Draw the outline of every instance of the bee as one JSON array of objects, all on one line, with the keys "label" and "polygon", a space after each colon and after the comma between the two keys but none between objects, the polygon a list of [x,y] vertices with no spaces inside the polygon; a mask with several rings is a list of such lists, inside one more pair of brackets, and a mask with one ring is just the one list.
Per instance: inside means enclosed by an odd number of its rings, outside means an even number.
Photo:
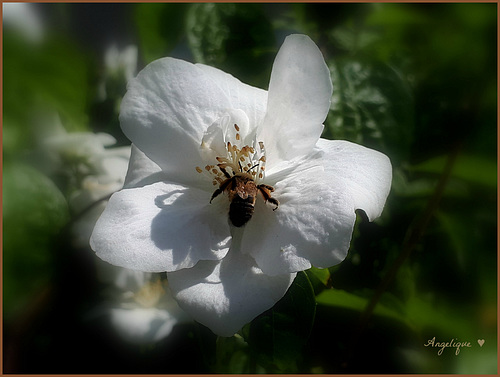
[{"label": "bee", "polygon": [[270,195],[275,190],[272,186],[261,184],[257,185],[251,174],[244,172],[239,172],[231,176],[223,167],[219,167],[226,178],[214,192],[210,200],[210,202],[223,192],[227,192],[230,201],[229,218],[232,224],[236,227],[243,227],[253,216],[256,199],[258,192],[261,193],[265,201],[275,205],[273,211],[277,209],[279,205],[278,201]]}]

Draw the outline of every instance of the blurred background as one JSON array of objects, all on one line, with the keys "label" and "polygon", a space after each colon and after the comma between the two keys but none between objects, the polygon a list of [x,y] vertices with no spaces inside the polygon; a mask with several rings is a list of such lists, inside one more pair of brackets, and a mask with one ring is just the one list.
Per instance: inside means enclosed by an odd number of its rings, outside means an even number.
[{"label": "blurred background", "polygon": [[[497,374],[497,4],[381,4],[257,4],[63,4],[3,3],[3,373],[410,373]],[[306,33],[319,45],[330,68],[334,87],[330,113],[325,123],[324,138],[350,140],[388,154],[394,167],[392,190],[382,217],[370,224],[360,211],[348,258],[338,266],[299,274],[288,294],[274,307],[257,318],[233,338],[216,338],[210,331],[188,319],[170,298],[165,277],[114,268],[99,262],[87,244],[90,233],[110,194],[122,186],[131,147],[119,128],[118,111],[127,81],[152,60],[167,56],[213,65],[252,85],[267,89],[273,58],[287,34]],[[438,342],[451,344],[439,354]],[[470,343],[457,352],[456,344]]]}]

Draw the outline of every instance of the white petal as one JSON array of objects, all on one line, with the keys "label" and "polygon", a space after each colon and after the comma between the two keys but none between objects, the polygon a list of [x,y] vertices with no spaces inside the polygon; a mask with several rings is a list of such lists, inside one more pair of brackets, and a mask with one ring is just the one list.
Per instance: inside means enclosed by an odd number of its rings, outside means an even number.
[{"label": "white petal", "polygon": [[132,143],[131,154],[129,162],[128,169],[125,180],[124,187],[127,188],[140,187],[157,182],[166,180],[167,178],[158,165],[150,159]]},{"label": "white petal", "polygon": [[110,310],[110,316],[111,322],[122,338],[130,342],[140,344],[156,342],[168,336],[171,332],[173,328],[178,322],[178,318],[173,314],[166,310],[162,310],[155,308],[139,308],[129,309],[115,308]]},{"label": "white petal", "polygon": [[251,127],[256,127],[260,125],[265,115],[267,103],[267,91],[243,83],[231,75],[212,67],[200,64],[196,64],[196,66],[206,72],[223,91],[227,96],[231,104],[231,109],[240,109],[245,112],[249,119],[249,123]]},{"label": "white petal", "polygon": [[193,268],[181,270],[168,274],[170,287],[180,306],[197,321],[208,327],[216,334],[222,336],[231,336],[258,315],[273,306],[278,300],[282,298],[293,281],[295,274],[286,274],[273,277],[263,274],[250,256],[230,251],[225,258],[218,262],[210,261],[201,261]]},{"label": "white petal", "polygon": [[344,190],[348,195],[352,204],[352,209],[362,209],[367,215],[370,221],[372,221],[381,215],[383,209],[390,190],[392,179],[392,167],[389,158],[385,155],[379,152],[351,142],[337,140],[333,141],[331,140],[319,139],[317,146],[324,154],[323,160],[326,174],[331,182],[335,182],[335,186],[340,190]]},{"label": "white petal", "polygon": [[278,53],[273,66],[270,83],[268,97],[267,113],[262,126],[258,134],[258,140],[264,142],[267,150],[267,167],[269,168],[283,160],[287,160],[310,153],[324,129],[322,124],[326,117],[329,109],[332,92],[332,85],[329,70],[319,49],[310,38],[304,35],[292,35],[287,37]]},{"label": "white petal", "polygon": [[272,275],[304,270],[310,268],[311,264],[317,267],[328,267],[340,263],[345,257],[348,250],[355,218],[355,214],[343,192],[338,192],[324,180],[324,171],[321,166],[309,162],[307,168],[288,173],[287,177],[276,183],[273,195],[280,203],[279,208],[273,211],[273,206],[266,204],[259,197],[256,203],[254,216],[245,227],[241,251],[251,254],[264,273]]},{"label": "white petal", "polygon": [[136,78],[129,82],[127,92],[122,101],[120,115],[121,127],[129,139],[164,171],[172,182],[185,183],[198,182],[198,176],[195,169],[200,163],[199,147],[205,130],[231,105],[226,95],[206,72],[185,61],[169,58],[165,58],[153,62],[143,69]]},{"label": "white petal", "polygon": [[[116,286],[116,287],[125,292],[136,292],[143,286],[151,279],[151,273],[140,271],[111,266],[115,268],[114,273],[116,277],[113,282]],[[108,270],[109,273],[113,270]],[[110,266],[109,264],[106,265]]]},{"label": "white petal", "polygon": [[[201,147],[202,154],[206,161],[216,161],[217,156],[227,156],[227,142],[231,142],[231,144],[235,145],[241,149],[245,145],[249,145],[255,135],[251,133],[248,117],[244,111],[236,109],[228,109],[227,113],[213,123],[207,130],[202,140]],[[234,128],[237,124],[238,129]]]},{"label": "white petal", "polygon": [[126,189],[113,194],[104,212],[95,226],[90,243],[92,248],[100,258],[114,265],[132,269],[150,272],[172,271],[177,269],[191,267],[200,260],[214,260],[222,258],[228,251],[231,239],[227,218],[227,201],[209,204],[209,192],[170,183],[159,182],[155,184],[137,188]]},{"label": "white petal", "polygon": [[322,140],[318,143],[319,149],[307,160],[303,160],[295,167],[291,167],[268,177],[276,180],[273,196],[281,202],[279,208],[274,212],[270,206],[258,200],[252,220],[246,225],[241,250],[252,254],[259,266],[265,273],[272,275],[308,269],[311,265],[324,268],[340,263],[347,255],[355,221],[355,209],[364,209],[371,220],[380,215],[389,191],[391,182],[391,167],[388,157],[378,152],[346,141],[330,141]]}]

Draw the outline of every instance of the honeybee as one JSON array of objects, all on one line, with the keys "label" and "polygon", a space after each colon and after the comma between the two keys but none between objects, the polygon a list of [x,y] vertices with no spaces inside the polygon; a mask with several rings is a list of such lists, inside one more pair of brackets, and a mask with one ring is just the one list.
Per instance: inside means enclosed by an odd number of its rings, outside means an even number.
[{"label": "honeybee", "polygon": [[232,224],[236,227],[242,227],[252,218],[254,211],[254,207],[258,192],[261,193],[265,201],[275,205],[273,211],[277,209],[279,205],[278,201],[270,195],[275,190],[272,186],[261,184],[257,185],[254,180],[251,174],[244,172],[239,172],[231,176],[224,168],[220,168],[226,178],[214,192],[210,200],[210,202],[223,192],[227,192],[230,201],[229,218]]}]

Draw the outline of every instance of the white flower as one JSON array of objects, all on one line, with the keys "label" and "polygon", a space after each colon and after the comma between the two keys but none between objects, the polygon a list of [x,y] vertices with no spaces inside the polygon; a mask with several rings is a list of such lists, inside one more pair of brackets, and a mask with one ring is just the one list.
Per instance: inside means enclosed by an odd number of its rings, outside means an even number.
[{"label": "white flower", "polygon": [[105,57],[105,66],[106,72],[110,75],[116,75],[122,73],[125,77],[126,81],[132,79],[135,73],[137,68],[138,48],[134,45],[130,45],[126,47],[122,50],[119,50],[115,44],[106,50]]},{"label": "white flower", "polygon": [[115,44],[106,49],[104,60],[104,74],[102,79],[98,86],[98,96],[101,101],[104,101],[108,96],[106,86],[111,82],[115,80],[126,82],[133,78],[136,73],[137,68],[138,50],[137,46],[133,45],[130,45],[120,50]]},{"label": "white flower", "polygon": [[114,288],[112,298],[116,302],[107,310],[112,326],[123,339],[133,343],[144,344],[157,342],[170,335],[175,325],[191,321],[188,315],[178,306],[171,293],[167,282],[158,275],[111,266],[113,269],[98,265],[102,281],[111,281]]},{"label": "white flower", "polygon": [[79,247],[84,247],[88,248],[90,236],[97,220],[107,204],[103,200],[123,187],[126,175],[131,152],[131,146],[119,147],[112,147],[116,142],[114,137],[105,133],[79,132],[68,133],[64,128],[57,114],[52,114],[42,125],[39,136],[38,150],[34,155],[41,170],[52,176],[64,173],[69,181],[70,190],[68,202],[71,209],[77,216],[74,220],[71,230],[74,244]]},{"label": "white flower", "polygon": [[93,167],[96,174],[87,176],[82,180],[81,185],[71,196],[69,202],[71,209],[80,216],[74,221],[72,228],[73,241],[76,246],[88,248],[91,234],[97,220],[104,210],[109,196],[123,187],[131,151],[130,145],[127,147],[118,147],[106,149],[99,156],[94,156],[96,163]]},{"label": "white flower", "polygon": [[[312,267],[327,267],[340,263],[347,255],[355,219],[355,209],[363,209],[371,221],[380,215],[390,188],[392,174],[389,159],[383,154],[349,142],[320,140],[332,93],[332,85],[328,69],[318,48],[307,36],[293,35],[286,39],[275,60],[268,91],[245,85],[232,76],[214,68],[170,58],[160,59],[147,66],[130,84],[122,103],[120,118],[122,129],[134,145],[125,189],[113,195],[106,209],[96,225],[90,244],[101,259],[116,265],[151,272],[166,271],[171,289],[180,306],[195,319],[219,335],[230,336],[259,314],[271,307],[286,293],[297,272]],[[266,191],[277,201],[264,202],[262,194],[257,195],[253,216],[244,226],[236,227],[228,217],[232,185],[221,195],[212,196],[226,179],[223,169],[230,175],[251,176],[256,184],[272,186],[275,192]]]}]

